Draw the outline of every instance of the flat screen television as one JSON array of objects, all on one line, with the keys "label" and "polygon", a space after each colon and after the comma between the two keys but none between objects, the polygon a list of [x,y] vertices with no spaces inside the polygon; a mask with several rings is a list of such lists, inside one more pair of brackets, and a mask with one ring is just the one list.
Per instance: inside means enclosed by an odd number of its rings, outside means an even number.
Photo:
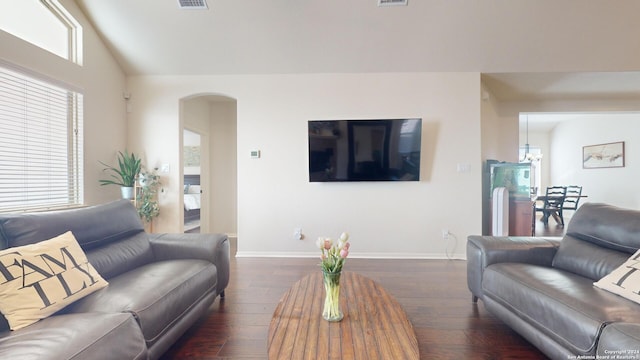
[{"label": "flat screen television", "polygon": [[308,120],[309,172],[309,182],[368,181],[420,181],[420,167],[422,120],[418,118],[404,119],[344,120]]}]

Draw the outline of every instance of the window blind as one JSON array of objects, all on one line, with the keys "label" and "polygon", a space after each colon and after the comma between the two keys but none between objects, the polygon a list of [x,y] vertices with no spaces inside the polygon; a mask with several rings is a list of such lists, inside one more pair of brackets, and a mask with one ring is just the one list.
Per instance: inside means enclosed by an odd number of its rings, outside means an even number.
[{"label": "window blind", "polygon": [[83,156],[82,127],[83,101],[82,94],[4,67],[0,67],[0,212],[43,210],[76,206],[83,203]]}]

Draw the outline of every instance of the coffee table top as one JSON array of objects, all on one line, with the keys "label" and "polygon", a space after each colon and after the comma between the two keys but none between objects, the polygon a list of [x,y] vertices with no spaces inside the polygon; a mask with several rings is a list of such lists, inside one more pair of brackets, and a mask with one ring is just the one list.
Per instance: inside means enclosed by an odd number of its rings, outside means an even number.
[{"label": "coffee table top", "polygon": [[341,322],[327,322],[322,317],[322,310],[324,299],[324,291],[322,273],[318,271],[299,280],[283,296],[275,310],[269,328],[268,347],[269,359],[419,359],[418,343],[412,326],[400,304],[378,284],[369,278],[344,270],[341,277],[340,302],[344,317]]}]

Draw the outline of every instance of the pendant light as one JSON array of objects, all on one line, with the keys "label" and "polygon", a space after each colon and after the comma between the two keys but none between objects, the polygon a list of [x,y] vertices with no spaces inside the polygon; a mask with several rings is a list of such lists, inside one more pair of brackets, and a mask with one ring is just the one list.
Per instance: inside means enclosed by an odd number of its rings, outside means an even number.
[{"label": "pendant light", "polygon": [[530,147],[528,135],[529,135],[529,122],[528,115],[526,115],[526,136],[525,151],[523,159],[522,158],[521,162],[529,161],[527,162],[535,161],[533,160],[538,161],[542,158],[542,154],[537,154],[535,155],[530,152]]}]

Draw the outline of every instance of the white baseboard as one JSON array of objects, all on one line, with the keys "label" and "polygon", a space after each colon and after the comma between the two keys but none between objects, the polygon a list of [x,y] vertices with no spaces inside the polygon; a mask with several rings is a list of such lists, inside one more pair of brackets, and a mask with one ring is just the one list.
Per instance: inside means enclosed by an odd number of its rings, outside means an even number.
[{"label": "white baseboard", "polygon": [[[414,259],[437,260],[466,260],[466,256],[463,254],[452,254],[449,258],[446,254],[410,253],[351,253],[348,258],[379,259]],[[266,252],[244,251],[238,251],[235,257],[247,258],[251,257],[260,258],[320,258],[316,252],[311,253],[307,252]]]}]

